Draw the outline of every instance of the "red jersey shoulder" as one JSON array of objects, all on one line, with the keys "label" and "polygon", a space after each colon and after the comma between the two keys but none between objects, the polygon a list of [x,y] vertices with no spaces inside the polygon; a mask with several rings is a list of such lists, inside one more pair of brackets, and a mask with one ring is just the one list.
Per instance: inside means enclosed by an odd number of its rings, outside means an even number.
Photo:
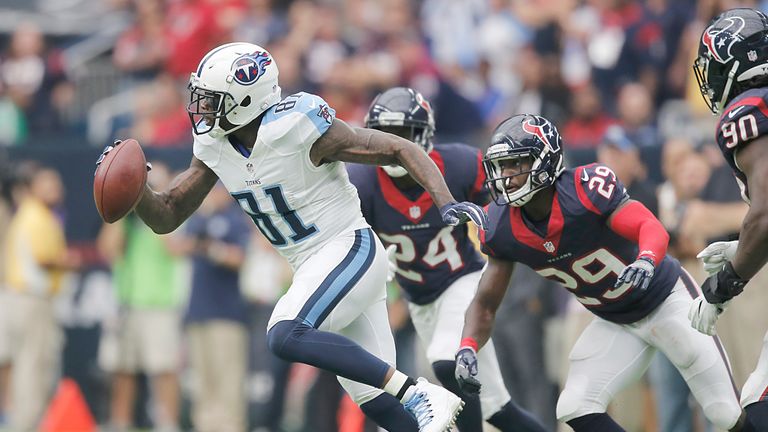
[{"label": "red jersey shoulder", "polygon": [[567,170],[563,175],[571,175],[573,179],[573,184],[579,203],[591,212],[600,215],[609,215],[623,202],[628,198],[625,187],[610,168],[602,164],[595,163],[578,167],[572,170]]}]

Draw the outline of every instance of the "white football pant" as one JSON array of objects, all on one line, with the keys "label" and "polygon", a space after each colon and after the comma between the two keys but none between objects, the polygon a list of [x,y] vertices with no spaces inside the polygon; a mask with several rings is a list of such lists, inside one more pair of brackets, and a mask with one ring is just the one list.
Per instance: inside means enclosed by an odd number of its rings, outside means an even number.
[{"label": "white football pant", "polygon": [[[455,354],[459,347],[465,320],[465,314],[475,295],[482,272],[478,271],[459,278],[432,303],[425,305],[409,304],[412,321],[419,336],[426,347],[426,356],[431,364],[438,361],[455,361]],[[478,353],[478,379],[482,385],[480,396],[481,408],[484,416],[487,420],[512,399],[504,384],[492,340],[487,342]]]},{"label": "white football pant", "polygon": [[[370,228],[350,232],[329,242],[304,262],[296,271],[291,285],[287,292],[278,302],[269,321],[268,329],[278,322],[301,317],[307,324],[324,331],[334,332],[348,337],[370,353],[394,367],[395,363],[395,346],[389,323],[386,302],[386,279],[388,268],[387,255],[380,241]],[[380,389],[339,377],[339,382],[358,405],[368,402],[384,392]]]},{"label": "white football pant", "polygon": [[668,298],[648,316],[632,324],[621,325],[596,317],[581,334],[569,356],[570,366],[566,383],[557,403],[557,417],[562,423],[588,414],[605,412],[614,395],[641,377],[647,369],[657,349],[664,353],[680,372],[709,420],[720,429],[729,430],[735,425],[741,414],[736,391],[730,372],[727,357],[718,339],[700,333],[691,327],[687,314],[693,298],[697,293],[688,290],[697,290],[698,286],[691,281],[687,286],[680,277]]}]

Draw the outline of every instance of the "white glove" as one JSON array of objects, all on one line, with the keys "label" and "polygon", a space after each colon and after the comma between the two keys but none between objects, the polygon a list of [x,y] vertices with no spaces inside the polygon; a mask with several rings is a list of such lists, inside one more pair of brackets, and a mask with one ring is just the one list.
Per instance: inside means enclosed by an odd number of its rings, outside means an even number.
[{"label": "white glove", "polygon": [[701,259],[705,269],[710,276],[721,270],[726,261],[732,261],[736,253],[738,246],[738,240],[734,241],[726,242],[716,242],[709,245],[697,255],[697,258]]},{"label": "white glove", "polygon": [[395,277],[398,267],[397,260],[395,256],[397,251],[397,244],[390,244],[386,249],[388,260],[388,264],[387,281],[388,283],[393,281]]},{"label": "white glove", "polygon": [[720,304],[712,304],[707,302],[703,295],[695,299],[694,300],[689,310],[688,317],[691,322],[691,326],[700,332],[712,336],[716,333],[715,325],[719,316],[726,308],[729,302],[727,302]]}]

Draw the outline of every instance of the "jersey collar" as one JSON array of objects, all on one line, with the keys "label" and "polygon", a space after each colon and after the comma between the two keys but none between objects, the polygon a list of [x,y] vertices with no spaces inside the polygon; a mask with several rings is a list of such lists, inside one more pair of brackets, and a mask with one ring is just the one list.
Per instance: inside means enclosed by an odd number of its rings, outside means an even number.
[{"label": "jersey collar", "polygon": [[[432,198],[426,190],[415,201],[411,200],[398,189],[391,178],[381,167],[377,167],[377,175],[384,199],[390,206],[396,210],[413,223],[418,223],[426,214],[433,204]],[[442,158],[438,152],[434,150],[427,154],[435,163],[443,176],[445,176],[444,165]]]},{"label": "jersey collar", "polygon": [[557,190],[554,190],[552,208],[549,218],[546,236],[542,237],[535,232],[528,228],[522,218],[522,208],[518,207],[510,207],[510,221],[513,235],[522,243],[532,248],[551,255],[556,255],[560,240],[564,223],[564,219],[561,207],[559,202]]}]

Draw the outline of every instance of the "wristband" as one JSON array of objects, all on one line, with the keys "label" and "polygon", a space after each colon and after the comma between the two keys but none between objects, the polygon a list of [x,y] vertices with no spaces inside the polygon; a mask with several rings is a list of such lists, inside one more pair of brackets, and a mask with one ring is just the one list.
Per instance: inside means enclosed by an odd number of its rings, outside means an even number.
[{"label": "wristband", "polygon": [[474,338],[470,337],[466,337],[461,340],[460,347],[461,348],[459,349],[468,347],[473,349],[476,353],[479,349],[479,346],[477,342]]}]

